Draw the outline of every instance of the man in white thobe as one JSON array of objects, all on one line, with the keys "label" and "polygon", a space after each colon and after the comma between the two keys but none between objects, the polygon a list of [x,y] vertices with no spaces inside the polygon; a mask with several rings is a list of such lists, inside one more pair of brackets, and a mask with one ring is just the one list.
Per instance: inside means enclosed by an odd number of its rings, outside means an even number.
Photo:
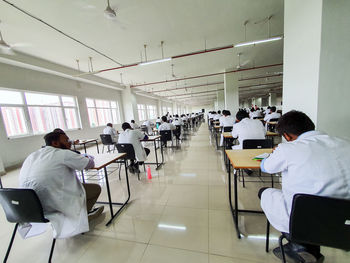
[{"label": "man in white thobe", "polygon": [[[278,230],[285,233],[289,233],[289,220],[291,211],[293,196],[299,193],[331,197],[350,200],[350,164],[349,160],[350,152],[350,143],[346,141],[315,130],[315,125],[307,115],[298,111],[290,111],[282,116],[278,124],[277,131],[288,141],[279,145],[270,156],[262,161],[261,166],[261,171],[273,174],[282,172],[282,190],[271,188],[262,188],[259,192],[259,197],[261,197],[261,206],[270,223]],[[314,256],[314,260],[309,262],[318,262],[322,257],[319,246],[307,246],[290,242],[286,246],[286,251],[287,255],[293,258],[298,256],[302,252],[308,253],[308,255]],[[275,248],[273,253],[279,257],[280,253],[279,248]]]},{"label": "man in white thobe", "polygon": [[219,118],[220,126],[221,127],[223,127],[220,141],[220,146],[223,146],[224,136],[223,138],[224,127],[233,127],[236,121],[236,119],[232,116],[231,115],[230,111],[226,110],[223,110],[222,112],[223,114],[224,115]]},{"label": "man in white thobe", "polygon": [[56,132],[52,132],[44,136],[46,146],[29,155],[24,162],[21,169],[19,179],[19,184],[21,188],[29,188],[34,190],[38,196],[43,208],[45,218],[49,220],[53,228],[53,234],[54,238],[66,238],[89,231],[88,219],[88,215],[87,211],[89,211],[89,219],[94,218],[102,213],[103,206],[95,210],[91,210],[101,192],[101,187],[96,184],[82,184],[77,177],[75,171],[94,167],[93,157],[76,153],[70,150],[71,144],[66,134]]}]

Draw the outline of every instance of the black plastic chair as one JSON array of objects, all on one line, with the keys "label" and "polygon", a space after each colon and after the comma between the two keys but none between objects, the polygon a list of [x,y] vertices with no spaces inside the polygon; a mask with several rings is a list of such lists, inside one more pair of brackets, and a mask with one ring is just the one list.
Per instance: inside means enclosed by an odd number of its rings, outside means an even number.
[{"label": "black plastic chair", "polygon": [[[124,153],[128,154],[122,159],[130,160],[134,160],[136,163],[136,157],[133,145],[129,143],[123,143],[125,144],[119,143],[115,145],[116,146],[118,153]],[[120,165],[119,170],[119,180],[121,179],[120,175],[121,167]],[[138,180],[140,180],[140,175],[141,174],[137,173],[138,177]],[[127,167],[124,168],[127,169]],[[145,165],[144,168],[145,170]]]},{"label": "black plastic chair", "polygon": [[[248,139],[243,141],[242,149],[265,149],[272,148],[273,146],[273,144],[271,140],[267,139]],[[242,172],[242,179],[243,187],[245,187],[245,184],[244,175]],[[271,175],[271,181],[272,187],[274,186],[273,175]],[[261,171],[259,168],[259,177],[261,177]]]},{"label": "black plastic chair", "polygon": [[[8,262],[7,261],[19,224],[26,223],[48,223],[49,221],[44,216],[43,209],[40,201],[37,195],[34,190],[30,189],[20,189],[4,188],[0,190],[0,202],[3,208],[6,215],[7,220],[12,223],[16,223],[5,257],[3,263]],[[55,245],[56,239],[53,239],[52,243],[48,262],[51,262],[52,257]]]},{"label": "black plastic chair", "polygon": [[180,141],[181,131],[181,125],[175,125],[175,129],[176,128],[173,132],[174,135],[176,139],[176,144],[177,148],[179,146],[178,142]]},{"label": "black plastic chair", "polygon": [[[346,250],[350,250],[350,200],[341,199],[304,194],[294,194],[290,217],[288,240],[292,242],[320,246],[324,246]],[[286,263],[283,245],[283,239],[287,238],[283,233],[278,240],[282,255],[282,262]],[[266,249],[268,252],[268,242],[269,234],[267,231],[266,242]]]},{"label": "black plastic chair", "polygon": [[226,132],[232,132],[233,126],[225,126],[227,127],[223,127],[223,131]]},{"label": "black plastic chair", "polygon": [[107,146],[107,153],[111,151],[110,148],[110,146],[113,146],[113,152],[114,154],[115,147],[115,143],[114,143],[110,134],[100,134],[101,141],[103,145],[102,153],[104,153],[104,147]]},{"label": "black plastic chair", "polygon": [[[273,132],[275,132],[275,129],[276,125],[274,124],[267,124],[267,130]],[[269,122],[278,122],[279,118],[273,118],[268,121]]]},{"label": "black plastic chair", "polygon": [[162,130],[161,132],[160,130],[161,142],[162,143],[166,146],[165,147],[167,146],[167,142],[170,141],[172,142],[172,146],[173,146],[172,133],[172,131],[170,130]]}]

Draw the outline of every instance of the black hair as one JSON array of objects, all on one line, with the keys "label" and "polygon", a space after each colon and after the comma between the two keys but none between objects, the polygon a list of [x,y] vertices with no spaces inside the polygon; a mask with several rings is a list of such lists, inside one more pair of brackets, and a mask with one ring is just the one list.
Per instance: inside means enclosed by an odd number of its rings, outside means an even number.
[{"label": "black hair", "polygon": [[218,114],[221,114],[221,112],[222,111],[218,110]]},{"label": "black hair", "polygon": [[107,123],[107,126],[112,127],[112,123]]},{"label": "black hair", "polygon": [[56,133],[65,134],[65,133],[62,129],[58,128],[55,128],[52,132]]},{"label": "black hair", "polygon": [[245,118],[249,118],[249,114],[245,111],[241,110],[239,110],[236,115],[236,119],[240,121]]},{"label": "black hair", "polygon": [[305,132],[315,130],[315,126],[311,119],[304,113],[300,111],[293,110],[286,113],[280,118],[276,127],[277,132],[281,135],[285,134],[284,133],[296,135],[298,136]]},{"label": "black hair", "polygon": [[135,123],[135,120],[131,120],[131,123]]},{"label": "black hair", "polygon": [[60,138],[60,136],[64,134],[65,136],[65,133],[59,132],[51,132],[47,134],[44,137],[45,142],[46,146],[52,146],[53,141],[54,142],[58,142]]},{"label": "black hair", "polygon": [[131,129],[131,127],[129,123],[128,122],[124,122],[122,125],[122,129],[125,131],[127,129]]},{"label": "black hair", "polygon": [[253,107],[249,110],[252,112],[256,111],[255,110]]},{"label": "black hair", "polygon": [[271,112],[276,112],[276,108],[277,107],[273,106],[270,108]]},{"label": "black hair", "polygon": [[167,122],[167,117],[166,116],[162,116],[162,120],[163,122]]},{"label": "black hair", "polygon": [[228,109],[226,112],[226,115],[231,116],[231,113]]}]

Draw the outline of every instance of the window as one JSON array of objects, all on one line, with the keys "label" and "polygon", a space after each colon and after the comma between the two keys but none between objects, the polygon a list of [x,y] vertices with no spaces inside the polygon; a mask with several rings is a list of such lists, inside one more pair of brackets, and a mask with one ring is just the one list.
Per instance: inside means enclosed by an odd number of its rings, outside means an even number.
[{"label": "window", "polygon": [[77,102],[75,97],[31,92],[18,91],[3,89],[0,92],[0,103],[1,111],[5,127],[8,137],[12,137],[35,134],[41,134],[51,131],[56,128],[60,128],[64,130],[81,128],[80,119],[78,112]]},{"label": "window", "polygon": [[121,123],[120,115],[119,106],[118,102],[105,100],[93,99],[87,98],[86,101],[87,106],[90,125],[92,127],[104,126],[108,123],[115,123],[113,124]]},{"label": "window", "polygon": [[168,107],[167,112],[169,112],[170,115],[172,115],[172,107]]},{"label": "window", "polygon": [[162,109],[162,113],[164,117],[167,113],[167,107],[163,106]]},{"label": "window", "polygon": [[147,111],[149,120],[150,119],[155,119],[157,118],[156,114],[157,116],[157,109],[155,105],[147,105]]},{"label": "window", "polygon": [[146,116],[146,108],[144,104],[137,104],[138,113],[139,119],[139,121],[142,121],[147,119]]}]

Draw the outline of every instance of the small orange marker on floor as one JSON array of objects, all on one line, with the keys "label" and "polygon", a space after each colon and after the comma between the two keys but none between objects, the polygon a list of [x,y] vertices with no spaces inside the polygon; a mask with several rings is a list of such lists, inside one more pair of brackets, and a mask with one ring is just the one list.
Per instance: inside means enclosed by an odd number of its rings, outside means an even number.
[{"label": "small orange marker on floor", "polygon": [[150,166],[148,164],[147,169],[147,177],[148,179],[152,179],[151,170]]}]

